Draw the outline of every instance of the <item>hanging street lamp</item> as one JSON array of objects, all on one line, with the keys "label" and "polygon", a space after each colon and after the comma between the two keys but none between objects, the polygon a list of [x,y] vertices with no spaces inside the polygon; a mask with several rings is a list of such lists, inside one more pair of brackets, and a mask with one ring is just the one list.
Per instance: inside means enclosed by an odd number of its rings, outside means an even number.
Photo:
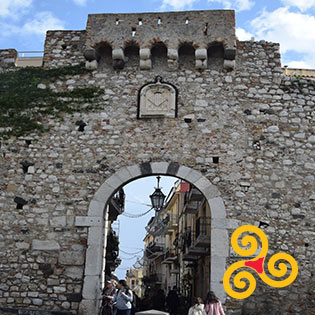
[{"label": "hanging street lamp", "polygon": [[164,204],[165,197],[166,197],[161,190],[160,186],[159,188],[159,184],[161,177],[159,176],[157,176],[157,186],[155,189],[155,190],[152,195],[150,195],[151,202],[152,204],[152,208],[157,212],[161,210]]}]

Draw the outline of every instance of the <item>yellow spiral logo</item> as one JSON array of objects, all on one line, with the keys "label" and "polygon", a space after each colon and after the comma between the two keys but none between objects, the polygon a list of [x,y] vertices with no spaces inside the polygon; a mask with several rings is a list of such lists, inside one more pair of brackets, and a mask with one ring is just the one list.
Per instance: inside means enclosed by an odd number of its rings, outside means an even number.
[{"label": "yellow spiral logo", "polygon": [[[264,270],[264,263],[268,250],[268,240],[264,232],[256,226],[248,225],[244,225],[235,230],[231,238],[231,244],[234,251],[239,255],[245,257],[254,255],[258,249],[259,244],[258,243],[256,237],[260,238],[261,248],[259,254],[254,259],[248,260],[242,260],[231,265],[226,271],[223,278],[223,284],[226,291],[231,297],[238,299],[244,299],[250,296],[254,291],[256,287],[256,281],[254,276],[249,271],[245,270],[239,271],[234,277],[233,281],[234,287],[241,291],[236,291],[232,288],[230,279],[235,271],[248,267],[256,272],[264,282],[270,286],[279,288],[288,286],[296,279],[298,272],[298,265],[295,259],[291,255],[284,253],[277,253],[271,257],[268,263],[268,270],[271,275],[276,278],[282,278],[287,275],[288,271],[287,264],[281,262],[277,265],[278,260],[285,261],[290,265],[291,271],[289,275],[284,279],[278,280],[274,280],[267,276]],[[253,233],[257,236],[249,235],[245,235],[240,239],[243,233]]]}]

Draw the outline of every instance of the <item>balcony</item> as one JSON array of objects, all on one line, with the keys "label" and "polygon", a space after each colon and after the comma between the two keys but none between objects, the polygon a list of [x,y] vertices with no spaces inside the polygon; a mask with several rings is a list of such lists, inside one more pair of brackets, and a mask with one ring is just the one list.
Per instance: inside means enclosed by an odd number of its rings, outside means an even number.
[{"label": "balcony", "polygon": [[162,274],[160,273],[154,273],[143,277],[142,280],[142,281],[144,284],[144,285],[161,284],[162,282]]},{"label": "balcony", "polygon": [[169,216],[168,227],[168,231],[169,233],[173,233],[176,229],[178,226],[178,216],[172,214],[170,215]]},{"label": "balcony", "polygon": [[122,214],[124,212],[125,200],[125,194],[122,188],[110,199],[109,204],[109,218],[107,218],[111,221],[115,221],[116,220],[118,215]]},{"label": "balcony", "polygon": [[191,188],[191,190],[189,192],[188,196],[188,200],[193,201],[198,201],[198,202],[202,201],[204,197],[202,193],[196,188]]},{"label": "balcony", "polygon": [[146,249],[145,253],[147,258],[151,259],[156,258],[163,254],[164,252],[164,244],[160,243],[157,243],[153,242],[149,244],[149,245]]},{"label": "balcony", "polygon": [[198,211],[199,210],[200,202],[194,201],[187,201],[185,204],[184,208],[183,210],[184,214],[191,214],[195,215]]},{"label": "balcony", "polygon": [[16,67],[20,68],[32,66],[30,67],[42,67],[43,63],[43,52],[41,51],[19,51],[15,63]]},{"label": "balcony", "polygon": [[210,217],[199,217],[195,223],[195,227],[194,232],[188,227],[185,232],[182,237],[183,237],[184,245],[183,243],[184,260],[194,260],[193,257],[197,257],[209,254],[210,242],[211,241],[210,236],[211,229],[210,228]]},{"label": "balcony", "polygon": [[195,236],[196,236],[193,242],[193,247],[200,248],[208,248],[210,245],[211,224],[211,222],[210,217],[201,217],[196,220],[196,231]]},{"label": "balcony", "polygon": [[172,264],[177,262],[178,261],[178,257],[173,250],[167,250],[164,254],[164,258],[162,262],[162,264]]}]

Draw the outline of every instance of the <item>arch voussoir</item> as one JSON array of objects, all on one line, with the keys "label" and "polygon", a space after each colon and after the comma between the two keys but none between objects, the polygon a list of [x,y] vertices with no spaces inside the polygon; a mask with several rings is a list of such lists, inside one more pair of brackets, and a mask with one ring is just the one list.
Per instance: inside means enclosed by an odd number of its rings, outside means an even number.
[{"label": "arch voussoir", "polygon": [[[218,188],[209,181],[201,172],[175,162],[144,162],[144,163],[133,165],[123,167],[106,180],[96,192],[89,206],[88,214],[89,219],[78,218],[79,226],[83,226],[85,221],[89,228],[88,235],[88,248],[86,252],[86,262],[85,275],[83,289],[83,298],[82,305],[98,305],[101,290],[104,255],[104,234],[101,230],[106,226],[100,223],[98,219],[96,224],[92,223],[100,216],[105,224],[106,215],[105,207],[109,200],[116,191],[124,185],[133,180],[143,177],[153,175],[161,175],[174,176],[184,180],[194,185],[206,198],[210,206],[212,227],[211,228],[211,255],[210,286],[224,303],[226,296],[222,283],[222,280],[225,270],[226,259],[228,255],[229,248],[227,227],[229,223],[226,217],[225,207]],[[101,243],[95,234],[102,235]]]}]

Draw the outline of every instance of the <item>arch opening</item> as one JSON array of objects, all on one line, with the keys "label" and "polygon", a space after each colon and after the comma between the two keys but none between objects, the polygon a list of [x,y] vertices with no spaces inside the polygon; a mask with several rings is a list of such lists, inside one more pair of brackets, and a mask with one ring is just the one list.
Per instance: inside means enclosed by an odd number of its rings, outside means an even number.
[{"label": "arch opening", "polygon": [[167,59],[167,49],[166,45],[162,42],[158,42],[154,44],[151,49],[151,53],[152,67],[158,69],[162,69],[164,70],[168,68]]},{"label": "arch opening", "polygon": [[[104,238],[105,224],[108,219],[108,212],[105,206],[113,195],[119,188],[136,179],[153,175],[162,175],[173,176],[188,182],[201,192],[209,206],[209,210],[211,215],[211,248],[209,245],[210,259],[210,267],[208,270],[210,278],[210,289],[215,291],[221,300],[225,302],[225,292],[222,284],[222,280],[225,270],[226,259],[228,256],[228,235],[226,225],[222,223],[226,217],[224,205],[216,186],[212,185],[200,172],[190,168],[173,163],[161,162],[143,163],[143,164],[124,167],[107,179],[94,196],[89,208],[89,213],[90,221],[94,221],[99,223],[89,225],[88,240],[88,244],[93,245],[88,247],[86,255],[86,264],[83,291],[83,298],[82,305],[88,305],[93,308],[97,307],[100,296],[100,289],[104,282],[105,278],[103,274],[104,262]],[[97,239],[95,233],[99,233]]]},{"label": "arch opening", "polygon": [[211,70],[221,71],[223,70],[224,58],[224,47],[222,43],[216,42],[211,44],[210,44],[207,50],[208,63],[207,68]]},{"label": "arch opening", "polygon": [[191,43],[183,43],[179,48],[178,52],[179,56],[179,66],[180,68],[193,69],[195,68],[195,49]]},{"label": "arch opening", "polygon": [[140,61],[139,54],[139,45],[138,45],[135,43],[130,43],[125,47],[124,51],[125,59],[125,67],[130,68],[137,68],[139,65],[139,59]]},{"label": "arch opening", "polygon": [[97,46],[96,51],[97,54],[99,59],[98,62],[98,68],[102,70],[112,67],[112,47],[107,43],[102,43]]}]

